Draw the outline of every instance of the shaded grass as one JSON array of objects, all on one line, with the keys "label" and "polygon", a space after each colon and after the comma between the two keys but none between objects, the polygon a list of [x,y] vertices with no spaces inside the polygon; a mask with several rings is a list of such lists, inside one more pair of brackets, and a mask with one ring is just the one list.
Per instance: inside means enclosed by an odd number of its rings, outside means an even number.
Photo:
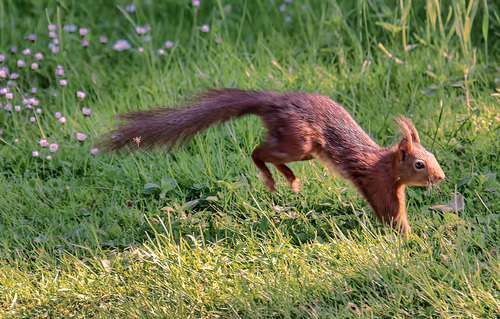
[{"label": "shaded grass", "polygon": [[[333,317],[337,316],[388,317],[494,317],[499,310],[499,208],[498,191],[499,114],[498,97],[492,96],[498,86],[499,12],[496,3],[454,1],[436,6],[436,1],[399,2],[399,8],[388,2],[293,1],[282,14],[277,3],[261,1],[232,4],[204,1],[199,9],[181,1],[151,5],[136,2],[136,13],[125,12],[124,3],[96,6],[81,2],[4,2],[0,3],[0,52],[8,55],[4,64],[21,75],[10,89],[25,93],[35,85],[43,112],[36,117],[39,125],[29,122],[30,111],[0,113],[0,188],[6,191],[0,198],[0,310],[6,316],[33,317],[95,316],[146,317]],[[100,135],[114,127],[117,114],[128,110],[181,103],[192,93],[208,87],[235,87],[251,89],[318,91],[342,103],[377,142],[386,146],[399,140],[393,119],[398,113],[413,117],[424,145],[434,151],[447,176],[438,193],[415,187],[407,189],[407,203],[413,235],[404,241],[377,223],[366,203],[355,190],[314,161],[290,165],[302,182],[301,194],[294,194],[279,176],[277,194],[269,194],[248,156],[263,135],[263,127],[257,118],[249,117],[207,130],[182,149],[168,154],[158,151],[147,153],[90,155]],[[50,40],[46,35],[48,22],[89,27],[90,47],[80,48],[80,36],[57,29],[61,52],[52,56],[47,47]],[[428,206],[446,203],[454,190],[465,196],[465,210],[446,213],[429,212]],[[35,58],[19,53],[27,46],[46,55],[37,71],[16,68],[16,59],[23,58],[30,64]],[[112,50],[112,44],[123,37],[134,46],[143,45],[145,52]],[[48,161],[38,142],[43,136],[61,148]],[[151,43],[135,33],[135,25],[151,24]],[[64,65],[68,86],[60,87],[54,73],[58,64]],[[176,43],[163,57],[155,54],[167,39]],[[68,120],[63,126],[52,117],[59,110]],[[90,136],[85,142],[76,141],[75,132],[84,132]],[[34,31],[38,37],[33,45],[22,38]],[[80,110],[84,106],[92,107],[91,117],[84,117]],[[97,43],[100,34],[108,35],[109,44]],[[84,101],[76,98],[78,89],[88,93]],[[212,26],[208,34],[199,31],[202,23]],[[30,157],[33,149],[41,150],[42,157]],[[9,55],[11,44],[19,47],[17,54]],[[21,104],[21,94],[16,94],[13,104]],[[9,102],[1,95],[2,106]]]}]

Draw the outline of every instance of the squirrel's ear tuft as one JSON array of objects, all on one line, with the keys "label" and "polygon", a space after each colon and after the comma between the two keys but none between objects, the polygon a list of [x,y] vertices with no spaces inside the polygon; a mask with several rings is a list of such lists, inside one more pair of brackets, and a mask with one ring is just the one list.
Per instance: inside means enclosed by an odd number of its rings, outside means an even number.
[{"label": "squirrel's ear tuft", "polygon": [[412,142],[415,143],[420,144],[420,141],[418,133],[414,125],[411,120],[403,116],[398,117],[400,118],[396,118],[396,120],[399,126],[399,129],[403,136],[403,139],[407,139]]}]

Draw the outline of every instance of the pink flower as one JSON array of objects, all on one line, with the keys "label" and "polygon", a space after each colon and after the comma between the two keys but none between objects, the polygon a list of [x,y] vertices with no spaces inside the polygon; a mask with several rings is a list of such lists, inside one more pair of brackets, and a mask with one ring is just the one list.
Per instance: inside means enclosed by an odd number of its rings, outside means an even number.
[{"label": "pink flower", "polygon": [[82,99],[86,97],[86,93],[82,91],[77,91],[77,97]]},{"label": "pink flower", "polygon": [[91,109],[86,107],[82,107],[82,113],[87,116],[90,115],[92,110]]},{"label": "pink flower", "polygon": [[87,135],[83,133],[77,132],[76,135],[77,140],[82,141],[84,141],[87,137]]},{"label": "pink flower", "polygon": [[80,28],[79,30],[79,34],[82,36],[84,36],[88,33],[88,29],[86,28]]}]

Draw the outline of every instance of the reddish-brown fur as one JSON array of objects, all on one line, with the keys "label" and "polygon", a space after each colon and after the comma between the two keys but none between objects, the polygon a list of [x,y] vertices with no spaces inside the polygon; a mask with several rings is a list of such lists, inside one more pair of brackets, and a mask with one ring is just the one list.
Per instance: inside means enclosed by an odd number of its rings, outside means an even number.
[{"label": "reddish-brown fur", "polygon": [[234,89],[212,89],[200,94],[197,99],[186,108],[169,109],[165,108],[131,112],[121,116],[126,122],[112,132],[105,146],[110,150],[117,150],[129,145],[132,150],[139,148],[148,148],[159,145],[166,145],[169,151],[173,146],[182,144],[198,133],[214,124],[247,114],[254,114],[261,117],[267,128],[267,138],[252,152],[252,158],[255,164],[262,173],[267,188],[274,193],[275,182],[271,173],[265,163],[271,163],[285,176],[294,191],[299,192],[299,181],[285,163],[316,158],[344,178],[351,181],[368,202],[379,220],[390,225],[404,233],[410,230],[407,220],[405,202],[405,185],[421,186],[439,183],[445,176],[433,154],[427,151],[421,146],[417,131],[410,120],[402,116],[397,120],[403,137],[400,143],[391,147],[381,147],[370,138],[343,107],[328,97],[319,94],[291,92],[285,93],[249,91]]}]

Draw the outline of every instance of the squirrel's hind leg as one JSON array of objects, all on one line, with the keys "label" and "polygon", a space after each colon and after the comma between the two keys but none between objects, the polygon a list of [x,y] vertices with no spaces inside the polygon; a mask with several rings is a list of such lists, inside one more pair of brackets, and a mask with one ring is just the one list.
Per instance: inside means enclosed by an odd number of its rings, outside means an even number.
[{"label": "squirrel's hind leg", "polygon": [[265,183],[266,189],[267,187],[270,192],[275,192],[275,182],[270,171],[263,160],[262,161],[262,156],[260,150],[260,148],[256,148],[253,152],[251,156],[254,163],[261,172],[263,176]]},{"label": "squirrel's hind leg", "polygon": [[252,158],[255,164],[259,169],[262,172],[266,187],[272,192],[276,189],[274,188],[275,182],[271,173],[265,163],[272,163],[277,169],[286,179],[290,184],[293,191],[298,192],[299,190],[299,180],[295,175],[290,168],[284,164],[287,163],[296,161],[309,160],[313,156],[298,148],[287,148],[285,151],[281,150],[278,146],[273,143],[266,142],[255,149],[252,154]]},{"label": "squirrel's hind leg", "polygon": [[293,191],[297,193],[298,193],[300,189],[299,186],[300,180],[296,177],[291,169],[284,164],[273,164],[284,176],[290,184]]}]

